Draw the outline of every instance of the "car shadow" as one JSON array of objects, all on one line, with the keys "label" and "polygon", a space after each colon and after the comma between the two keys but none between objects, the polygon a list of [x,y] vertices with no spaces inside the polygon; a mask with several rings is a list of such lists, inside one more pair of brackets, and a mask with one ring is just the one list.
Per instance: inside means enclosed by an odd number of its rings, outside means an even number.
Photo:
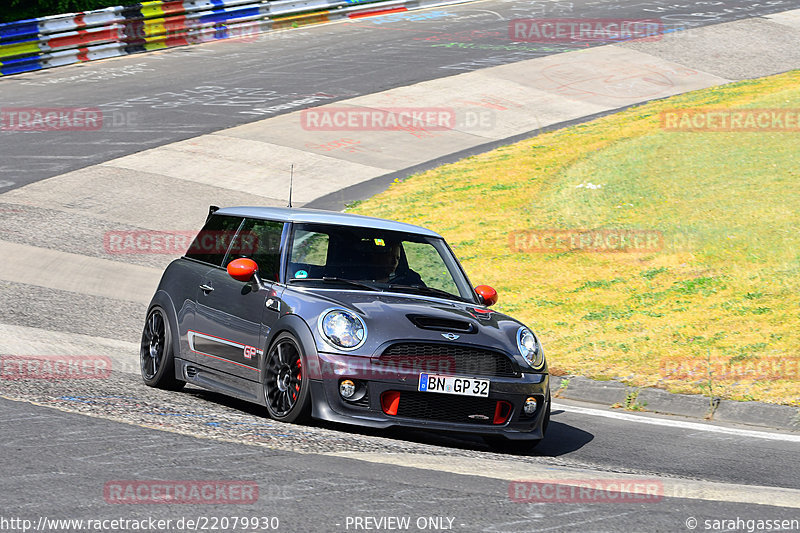
[{"label": "car shadow", "polygon": [[[594,439],[593,434],[570,425],[551,419],[545,439],[533,449],[525,449],[523,445],[516,449],[512,443],[501,450],[490,447],[480,436],[458,433],[447,433],[401,428],[392,428],[388,430],[383,430],[381,436],[419,443],[455,448],[494,452],[505,455],[553,457],[561,456],[579,450]],[[556,416],[564,412],[556,410],[550,416]],[[350,431],[344,426],[338,426],[342,431]]]},{"label": "car shadow", "polygon": [[[321,428],[344,433],[387,438],[407,442],[465,450],[486,451],[507,455],[524,456],[556,457],[573,452],[583,447],[594,439],[594,434],[555,420],[564,410],[553,410],[546,437],[538,446],[531,450],[526,450],[522,447],[517,451],[512,444],[500,451],[489,446],[480,436],[455,432],[437,432],[412,428],[395,427],[384,429],[362,427],[312,419],[303,426]],[[215,392],[188,386],[182,391],[203,400],[221,405],[269,420],[264,407]]]},{"label": "car shadow", "polygon": [[[555,457],[563,455],[579,450],[594,439],[594,435],[588,432],[565,423],[555,421],[551,419],[548,429],[546,437],[535,449],[534,455],[540,456]],[[554,416],[557,411],[553,411]]]}]

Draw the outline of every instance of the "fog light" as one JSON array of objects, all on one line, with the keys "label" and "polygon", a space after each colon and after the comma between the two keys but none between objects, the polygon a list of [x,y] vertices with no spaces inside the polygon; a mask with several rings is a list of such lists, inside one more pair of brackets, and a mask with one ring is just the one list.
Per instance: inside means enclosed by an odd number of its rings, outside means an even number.
[{"label": "fog light", "polygon": [[347,379],[340,382],[339,386],[339,390],[340,394],[344,399],[348,399],[352,397],[355,393],[356,389],[354,382],[351,380]]},{"label": "fog light", "polygon": [[538,402],[536,398],[532,397],[528,397],[524,404],[524,413],[527,415],[533,415],[536,410]]}]

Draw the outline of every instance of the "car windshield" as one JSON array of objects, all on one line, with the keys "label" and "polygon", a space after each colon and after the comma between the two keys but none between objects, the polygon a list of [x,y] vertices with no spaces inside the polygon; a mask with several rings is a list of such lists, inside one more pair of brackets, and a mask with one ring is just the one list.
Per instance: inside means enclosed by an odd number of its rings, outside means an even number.
[{"label": "car windshield", "polygon": [[313,224],[294,224],[287,278],[289,283],[357,290],[379,290],[460,300],[475,303],[472,290],[452,253],[442,239],[409,233],[368,228]]}]

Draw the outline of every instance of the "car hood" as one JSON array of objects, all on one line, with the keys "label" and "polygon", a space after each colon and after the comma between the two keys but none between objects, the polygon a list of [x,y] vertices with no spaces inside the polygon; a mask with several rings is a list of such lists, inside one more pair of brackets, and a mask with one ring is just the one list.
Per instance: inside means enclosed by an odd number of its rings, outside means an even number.
[{"label": "car hood", "polygon": [[[521,323],[506,315],[475,304],[401,293],[352,290],[330,290],[310,288],[293,289],[284,294],[286,301],[294,307],[294,311],[308,322],[316,336],[320,337],[315,323],[321,314],[332,307],[342,307],[354,311],[364,319],[368,332],[367,340],[358,353],[378,356],[385,346],[400,341],[452,342],[491,348],[517,355],[516,335]],[[331,351],[329,346],[323,340],[320,347],[323,351]],[[298,298],[290,297],[289,292],[294,293]]]}]

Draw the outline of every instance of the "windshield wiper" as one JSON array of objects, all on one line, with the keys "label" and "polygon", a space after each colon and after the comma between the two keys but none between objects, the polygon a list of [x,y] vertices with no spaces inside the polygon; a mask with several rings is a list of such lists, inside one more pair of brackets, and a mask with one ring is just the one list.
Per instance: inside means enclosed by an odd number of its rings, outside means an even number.
[{"label": "windshield wiper", "polygon": [[443,297],[447,299],[456,299],[460,301],[466,301],[461,297],[450,293],[446,291],[430,287],[415,285],[389,284],[388,288],[392,289],[409,290]]},{"label": "windshield wiper", "polygon": [[336,277],[323,276],[322,278],[293,278],[287,281],[288,283],[302,281],[307,281],[329,283],[340,283],[362,288],[373,291],[379,291],[380,289],[368,284],[352,280]]}]

